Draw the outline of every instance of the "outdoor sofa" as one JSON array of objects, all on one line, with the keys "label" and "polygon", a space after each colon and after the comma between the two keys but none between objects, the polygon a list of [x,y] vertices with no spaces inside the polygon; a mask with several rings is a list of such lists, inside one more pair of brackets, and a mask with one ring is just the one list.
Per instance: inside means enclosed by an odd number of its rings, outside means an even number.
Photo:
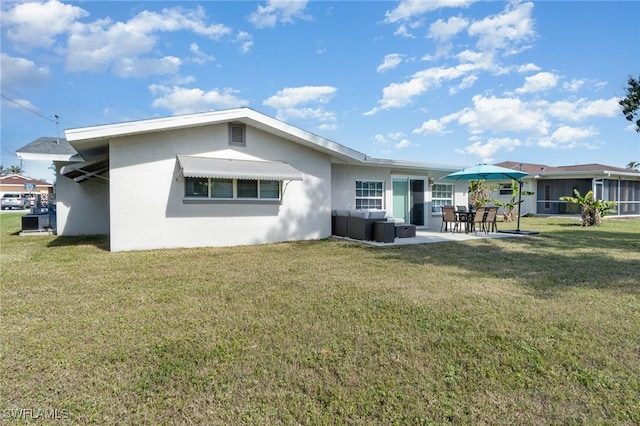
[{"label": "outdoor sofa", "polygon": [[354,209],[350,210],[332,210],[332,235],[347,237],[360,240],[373,240],[373,230],[375,222],[387,222],[389,218],[386,215],[386,211],[382,210],[375,210]]}]

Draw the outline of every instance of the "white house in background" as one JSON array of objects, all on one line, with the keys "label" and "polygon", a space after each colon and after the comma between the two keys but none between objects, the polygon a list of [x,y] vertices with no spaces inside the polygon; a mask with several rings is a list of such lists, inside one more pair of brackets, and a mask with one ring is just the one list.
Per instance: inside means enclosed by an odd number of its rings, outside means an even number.
[{"label": "white house in background", "polygon": [[[435,184],[438,179],[460,167],[370,158],[366,155],[248,108],[233,109],[80,128],[66,130],[66,141],[74,149],[63,158],[56,157],[57,235],[109,234],[111,251],[181,247],[230,246],[325,238],[331,235],[331,209],[377,208],[386,210],[388,215],[401,218],[420,227],[439,227],[439,206],[445,204],[467,204],[467,182]],[[37,156],[28,146],[18,151],[29,150],[31,157]],[[51,153],[46,148],[40,148],[44,156]]]}]

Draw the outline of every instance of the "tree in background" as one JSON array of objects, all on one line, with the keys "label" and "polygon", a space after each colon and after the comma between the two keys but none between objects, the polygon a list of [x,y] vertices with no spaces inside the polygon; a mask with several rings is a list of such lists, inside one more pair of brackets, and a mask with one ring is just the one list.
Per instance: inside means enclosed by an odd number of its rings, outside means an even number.
[{"label": "tree in background", "polygon": [[560,197],[561,201],[578,204],[582,207],[582,226],[588,226],[601,225],[602,219],[617,203],[612,201],[610,202],[595,199],[592,191],[588,191],[583,197],[577,189],[574,189],[574,196],[566,196]]},{"label": "tree in background", "polygon": [[620,100],[619,104],[622,108],[622,112],[627,120],[633,122],[635,121],[636,127],[636,132],[640,133],[640,119],[638,116],[640,108],[640,76],[637,80],[633,76],[629,76],[626,97]]},{"label": "tree in background", "polygon": [[626,168],[632,170],[636,170],[640,169],[640,162],[636,161],[632,161],[627,164]]},{"label": "tree in background", "polygon": [[[503,208],[503,222],[513,222],[517,217],[517,206],[525,200],[521,200],[518,202],[520,187],[517,180],[512,180],[511,185],[511,199],[505,202],[498,199],[493,200],[494,204],[498,206]],[[529,196],[534,195],[534,192],[522,190],[522,196]]]},{"label": "tree in background", "polygon": [[3,168],[5,167],[0,165],[0,174],[4,175],[7,174],[21,174],[23,171],[21,167],[19,166],[11,166],[7,168]]},{"label": "tree in background", "polygon": [[497,187],[490,185],[484,180],[470,180],[468,189],[469,195],[469,202],[472,206],[475,211],[478,207],[483,207],[491,200],[490,196],[491,192],[497,189]]}]

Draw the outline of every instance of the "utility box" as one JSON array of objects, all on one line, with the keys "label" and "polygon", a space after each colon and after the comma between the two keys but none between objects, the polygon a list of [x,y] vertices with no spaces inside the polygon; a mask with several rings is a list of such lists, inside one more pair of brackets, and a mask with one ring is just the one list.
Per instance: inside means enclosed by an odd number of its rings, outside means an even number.
[{"label": "utility box", "polygon": [[22,216],[22,231],[45,231],[50,225],[50,217],[48,213],[46,214],[29,214]]}]

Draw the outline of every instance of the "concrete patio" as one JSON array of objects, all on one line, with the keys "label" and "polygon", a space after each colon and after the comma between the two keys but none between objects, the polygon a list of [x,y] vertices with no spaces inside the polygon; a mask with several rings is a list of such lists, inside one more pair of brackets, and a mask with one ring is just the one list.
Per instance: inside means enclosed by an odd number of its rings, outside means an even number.
[{"label": "concrete patio", "polygon": [[373,246],[386,247],[403,245],[420,244],[453,241],[462,241],[484,239],[509,238],[523,236],[523,235],[493,232],[488,233],[480,232],[476,234],[472,232],[471,233],[459,232],[454,233],[448,232],[442,232],[432,229],[416,229],[416,236],[407,238],[395,238],[394,243],[385,243],[373,241],[368,241],[358,240],[346,237],[332,236],[333,238],[360,243]]}]

